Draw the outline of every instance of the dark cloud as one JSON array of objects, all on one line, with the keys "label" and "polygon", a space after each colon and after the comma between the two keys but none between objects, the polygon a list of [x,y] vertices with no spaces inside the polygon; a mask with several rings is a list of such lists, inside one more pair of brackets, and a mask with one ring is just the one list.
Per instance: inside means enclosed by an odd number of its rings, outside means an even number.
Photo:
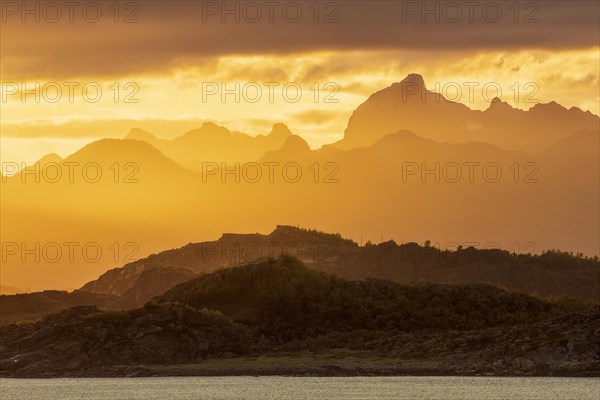
[{"label": "dark cloud", "polygon": [[[598,1],[476,1],[470,2],[376,1],[300,1],[292,2],[180,1],[122,1],[118,15],[111,6],[114,2],[92,2],[100,7],[102,18],[94,24],[96,6],[89,6],[84,14],[85,0],[74,11],[71,23],[69,9],[60,2],[27,2],[34,14],[23,15],[22,1],[3,1],[0,39],[2,81],[38,78],[64,78],[82,76],[113,76],[161,71],[174,67],[191,64],[222,55],[239,54],[286,54],[313,51],[346,50],[383,50],[478,51],[532,49],[570,49],[597,46],[600,41],[598,21],[599,5]],[[60,4],[62,15],[57,23],[47,22],[57,17],[49,3]],[[39,13],[40,23],[35,22],[35,12]],[[123,23],[127,17],[138,22]]]}]

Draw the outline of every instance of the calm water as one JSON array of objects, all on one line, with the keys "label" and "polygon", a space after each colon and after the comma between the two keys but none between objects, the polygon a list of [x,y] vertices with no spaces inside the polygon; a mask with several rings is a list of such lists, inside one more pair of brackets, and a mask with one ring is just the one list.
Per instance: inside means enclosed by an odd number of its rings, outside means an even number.
[{"label": "calm water", "polygon": [[490,400],[510,399],[521,400],[577,400],[600,400],[600,379],[576,378],[508,378],[466,377],[363,377],[341,378],[249,377],[206,377],[195,378],[183,377],[178,378],[76,379],[38,379],[26,380],[0,379],[0,399],[5,400],[35,399],[52,400],[56,399],[65,400],[79,399],[92,400],[108,399],[113,400],[172,400],[213,400],[220,399],[268,400],[299,399],[307,400],[318,399],[345,400],[358,399],[381,399]]}]

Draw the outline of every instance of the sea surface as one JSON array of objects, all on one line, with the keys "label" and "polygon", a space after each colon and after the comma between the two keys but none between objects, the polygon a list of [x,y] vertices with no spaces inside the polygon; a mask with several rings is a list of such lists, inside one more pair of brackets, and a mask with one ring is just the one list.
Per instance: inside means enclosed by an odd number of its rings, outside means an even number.
[{"label": "sea surface", "polygon": [[529,400],[600,400],[600,378],[515,378],[493,377],[206,377],[179,377],[165,378],[156,378],[40,379],[0,379],[0,400],[38,399],[42,400],[101,400],[156,400],[202,400],[241,399],[245,400],[322,399],[338,400],[365,399],[398,399],[415,400],[419,399],[444,400],[498,400],[502,399]]}]

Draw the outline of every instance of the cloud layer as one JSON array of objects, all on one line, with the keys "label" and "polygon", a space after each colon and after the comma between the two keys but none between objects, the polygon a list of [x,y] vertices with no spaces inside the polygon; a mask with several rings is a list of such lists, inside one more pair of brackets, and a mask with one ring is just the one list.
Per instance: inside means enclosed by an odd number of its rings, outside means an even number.
[{"label": "cloud layer", "polygon": [[201,64],[208,58],[228,55],[283,54],[324,51],[418,50],[439,51],[487,51],[533,49],[565,50],[596,46],[599,41],[598,21],[599,5],[594,1],[476,2],[420,2],[402,1],[272,2],[141,1],[122,3],[117,11],[107,2],[82,2],[71,10],[60,2],[58,7],[44,7],[44,2],[31,2],[28,13],[21,2],[4,2],[2,7],[2,80],[23,79],[114,76],[167,70],[176,66]]}]

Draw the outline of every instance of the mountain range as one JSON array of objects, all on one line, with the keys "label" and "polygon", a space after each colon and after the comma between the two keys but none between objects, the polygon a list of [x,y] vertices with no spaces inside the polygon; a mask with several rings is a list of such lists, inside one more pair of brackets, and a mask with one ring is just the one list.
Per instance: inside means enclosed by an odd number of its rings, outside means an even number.
[{"label": "mountain range", "polygon": [[186,168],[197,171],[202,171],[202,162],[228,163],[243,163],[258,160],[265,152],[279,149],[292,134],[287,126],[281,123],[275,124],[268,135],[251,136],[238,132],[231,132],[226,128],[211,122],[207,122],[197,129],[188,132],[171,140],[159,139],[150,133],[137,129],[132,129],[125,138],[147,142],[167,156]]},{"label": "mountain range", "polygon": [[568,109],[554,102],[544,104],[538,103],[526,111],[515,108],[495,97],[490,103],[489,108],[483,111],[472,110],[463,104],[445,99],[441,94],[428,90],[422,76],[415,74],[410,74],[403,80],[373,94],[353,112],[348,123],[343,140],[334,145],[347,150],[356,147],[369,146],[385,135],[404,129],[416,132],[421,136],[430,139],[455,143],[474,141],[488,142],[509,150],[520,150],[530,152],[539,152],[559,140],[579,130],[598,129],[598,116],[575,107]]},{"label": "mountain range", "polygon": [[[202,242],[218,236],[223,232],[265,232],[278,224],[308,226],[339,233],[353,240],[431,242],[442,248],[470,247],[498,247],[518,253],[556,249],[593,256],[599,255],[600,183],[600,117],[574,108],[568,110],[554,103],[538,105],[525,112],[495,100],[487,111],[477,111],[429,93],[421,77],[415,74],[373,95],[354,111],[342,141],[314,150],[282,124],[276,124],[269,135],[253,137],[209,123],[172,140],[159,139],[146,132],[134,130],[124,139],[103,139],[90,144],[64,159],[54,155],[42,158],[41,165],[2,180],[2,241],[31,247],[51,243],[96,243],[103,251],[103,259],[90,263],[79,254],[73,261],[64,256],[53,262],[23,256],[18,252],[2,259],[3,284],[10,286],[55,289],[81,286],[109,269],[191,241]],[[73,181],[67,179],[71,163],[77,164]],[[62,171],[62,178],[52,182],[57,165]],[[424,98],[409,95],[415,90],[428,93]]]}]

